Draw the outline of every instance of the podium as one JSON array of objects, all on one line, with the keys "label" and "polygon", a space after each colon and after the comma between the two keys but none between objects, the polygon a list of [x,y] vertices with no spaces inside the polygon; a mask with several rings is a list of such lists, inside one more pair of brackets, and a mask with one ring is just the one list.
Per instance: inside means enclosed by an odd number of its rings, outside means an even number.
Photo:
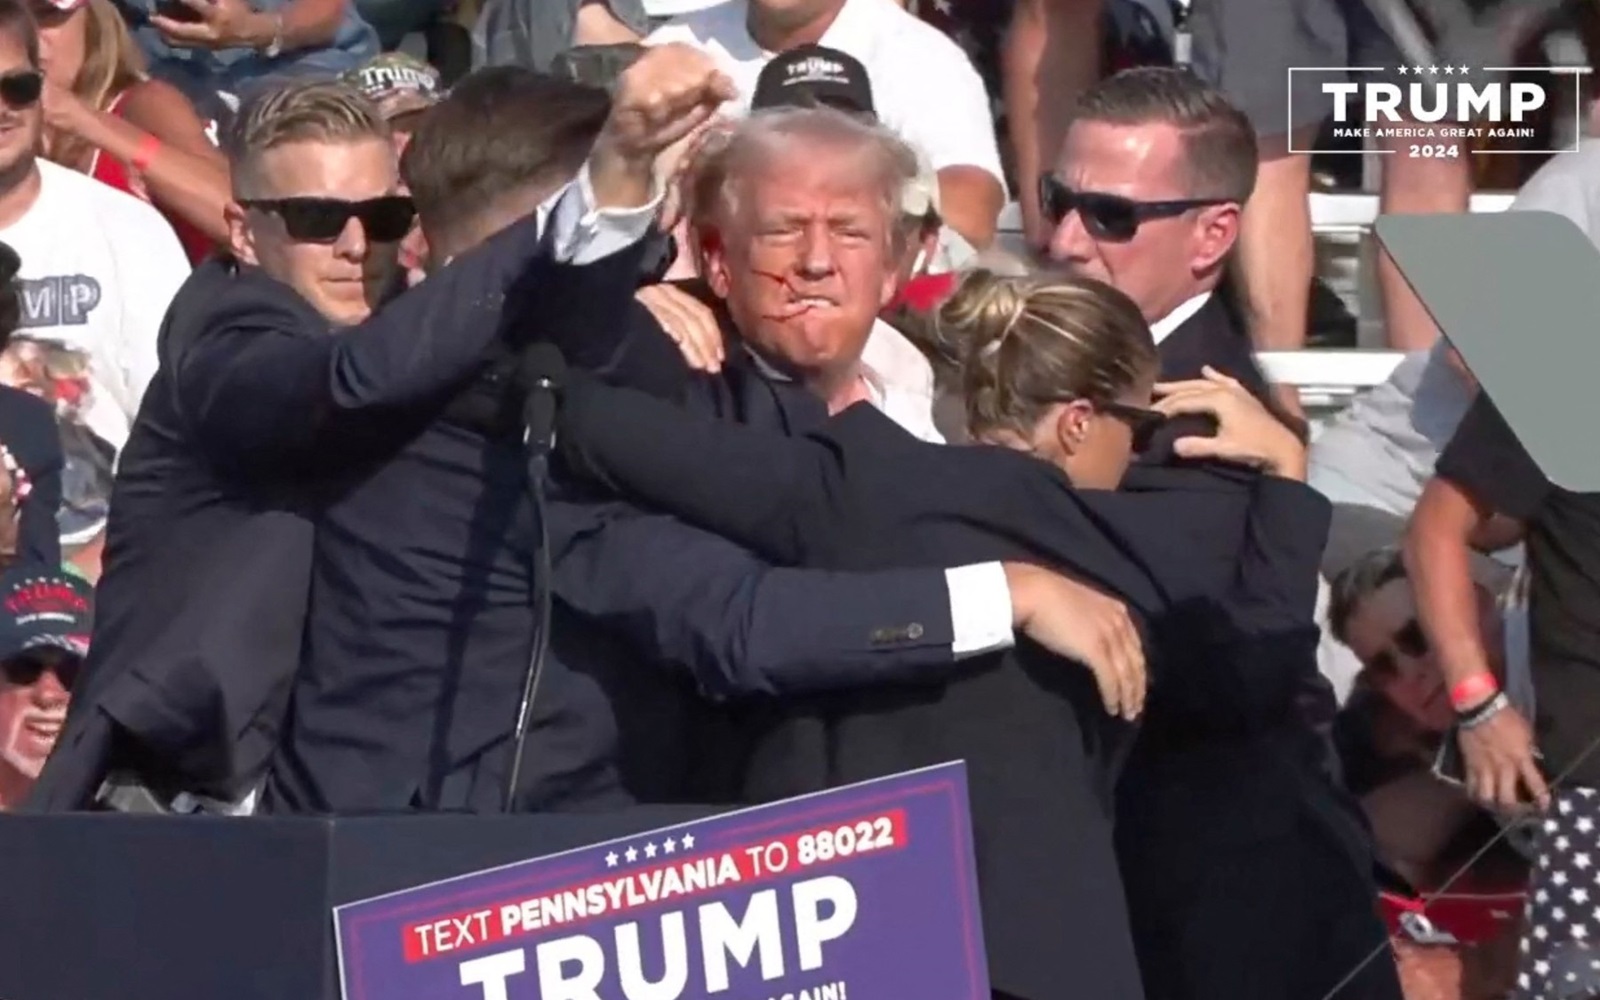
[{"label": "podium", "polygon": [[0,935],[6,955],[0,962],[0,998],[18,1000],[340,1000],[332,917],[333,906],[469,873],[709,816],[724,810],[686,806],[642,806],[605,814],[514,815],[416,814],[341,818],[158,816],[107,814],[16,815],[0,817],[0,857],[6,860],[0,888]]}]

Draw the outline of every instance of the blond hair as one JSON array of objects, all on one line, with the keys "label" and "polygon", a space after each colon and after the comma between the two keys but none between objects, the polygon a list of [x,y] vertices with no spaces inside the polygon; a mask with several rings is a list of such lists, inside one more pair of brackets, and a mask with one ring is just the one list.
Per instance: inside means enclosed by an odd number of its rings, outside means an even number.
[{"label": "blond hair", "polygon": [[988,271],[971,272],[947,302],[913,336],[938,365],[954,372],[965,404],[968,429],[975,438],[1001,432],[1028,435],[1053,404],[1072,399],[1111,403],[1157,368],[1157,353],[1149,328],[1133,301],[1110,285],[1093,279],[1049,274],[1001,276]]},{"label": "blond hair", "polygon": [[241,110],[228,132],[225,145],[230,160],[235,197],[252,198],[260,185],[259,160],[265,153],[280,146],[302,142],[342,143],[369,140],[390,141],[391,131],[375,103],[352,85],[334,81],[319,80],[292,83],[256,94]]},{"label": "blond hair", "polygon": [[685,184],[685,211],[691,227],[702,232],[727,226],[740,216],[746,180],[775,162],[789,158],[813,156],[823,148],[861,156],[868,166],[860,175],[861,185],[874,191],[883,208],[892,256],[903,254],[910,234],[899,224],[904,187],[918,176],[918,161],[913,149],[886,127],[828,107],[782,107],[756,111],[729,130],[709,136],[696,153],[694,164]]}]

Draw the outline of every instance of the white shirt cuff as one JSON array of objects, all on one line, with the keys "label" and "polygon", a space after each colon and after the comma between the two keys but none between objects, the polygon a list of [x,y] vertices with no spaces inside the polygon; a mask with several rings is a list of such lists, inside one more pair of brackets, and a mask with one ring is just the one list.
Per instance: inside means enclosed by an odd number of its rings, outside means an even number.
[{"label": "white shirt cuff", "polygon": [[632,208],[596,208],[596,198],[590,177],[589,165],[585,163],[575,180],[569,184],[551,201],[546,223],[553,227],[552,243],[557,261],[578,265],[590,264],[628,247],[644,238],[653,226],[663,199],[663,187],[658,183],[648,204]]},{"label": "white shirt cuff", "polygon": [[1013,609],[1009,588],[1001,562],[993,562],[959,567],[946,570],[952,620],[952,652],[957,659],[1003,650],[1014,646],[1015,640],[1012,625]]}]

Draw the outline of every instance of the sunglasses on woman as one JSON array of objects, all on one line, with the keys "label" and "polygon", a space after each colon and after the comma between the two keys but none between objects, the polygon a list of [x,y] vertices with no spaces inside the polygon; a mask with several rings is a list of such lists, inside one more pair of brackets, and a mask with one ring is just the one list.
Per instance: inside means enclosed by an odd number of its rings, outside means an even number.
[{"label": "sunglasses on woman", "polygon": [[0,98],[11,108],[20,110],[31,107],[38,102],[42,94],[43,79],[41,71],[29,69],[0,74]]},{"label": "sunglasses on woman", "polygon": [[320,197],[297,197],[240,201],[241,207],[275,214],[281,219],[290,238],[299,242],[330,243],[338,239],[352,218],[358,220],[368,240],[380,243],[397,242],[407,235],[415,217],[415,209],[411,199],[400,194],[357,201]]},{"label": "sunglasses on woman", "polygon": [[1098,241],[1119,243],[1131,240],[1144,222],[1177,216],[1196,208],[1233,203],[1233,199],[1212,198],[1145,201],[1106,193],[1075,191],[1053,174],[1045,173],[1039,179],[1039,192],[1042,211],[1053,226],[1058,226],[1071,212],[1077,212],[1089,234]]},{"label": "sunglasses on woman", "polygon": [[[1109,416],[1126,424],[1132,432],[1133,451],[1141,452],[1147,449],[1154,434],[1165,424],[1167,417],[1157,410],[1115,402],[1090,401],[1095,411]],[[1068,403],[1084,401],[1084,397],[1075,395],[1065,395],[1046,401],[1058,403]]]}]

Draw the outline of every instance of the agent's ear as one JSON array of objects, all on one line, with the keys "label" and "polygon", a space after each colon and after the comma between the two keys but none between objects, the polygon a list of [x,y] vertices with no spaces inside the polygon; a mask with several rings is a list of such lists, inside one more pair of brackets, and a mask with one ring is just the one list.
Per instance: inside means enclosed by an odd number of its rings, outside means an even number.
[{"label": "agent's ear", "polygon": [[225,219],[228,229],[230,250],[235,259],[242,263],[253,265],[259,264],[255,243],[255,238],[245,209],[236,202],[230,200],[225,209]]},{"label": "agent's ear", "polygon": [[1090,424],[1095,416],[1092,404],[1084,400],[1075,400],[1060,407],[1056,416],[1055,433],[1059,445],[1064,455],[1073,455],[1079,452],[1087,438]]}]

